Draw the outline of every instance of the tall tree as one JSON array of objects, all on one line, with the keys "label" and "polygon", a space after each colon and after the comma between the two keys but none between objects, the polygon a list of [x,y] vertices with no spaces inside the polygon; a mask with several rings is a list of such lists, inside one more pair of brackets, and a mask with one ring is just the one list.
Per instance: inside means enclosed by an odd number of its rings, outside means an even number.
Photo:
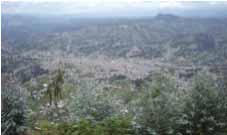
[{"label": "tall tree", "polygon": [[52,105],[53,96],[52,93],[53,89],[52,91],[53,88],[52,83],[50,83],[47,88],[47,94],[49,98],[49,104]]},{"label": "tall tree", "polygon": [[54,101],[54,102],[57,106],[58,99],[59,101],[62,97],[63,88],[64,80],[64,73],[60,68],[57,72],[57,74],[52,80],[52,81],[48,86],[47,90],[47,94],[49,98],[49,102],[51,106],[52,104],[53,99]]},{"label": "tall tree", "polygon": [[63,71],[59,69],[57,74],[56,77],[55,77],[53,82],[54,92],[55,103],[57,103],[58,100],[62,98],[62,94],[64,81],[64,75]]}]

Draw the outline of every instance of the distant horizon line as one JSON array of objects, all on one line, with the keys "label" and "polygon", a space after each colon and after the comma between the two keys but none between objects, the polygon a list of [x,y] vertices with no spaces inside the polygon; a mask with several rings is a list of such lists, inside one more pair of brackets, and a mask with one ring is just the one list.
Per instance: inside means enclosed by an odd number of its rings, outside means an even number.
[{"label": "distant horizon line", "polygon": [[225,17],[222,19],[227,19],[227,15],[223,16],[187,16],[179,15],[172,13],[160,13],[162,12],[152,15],[144,15],[126,16],[128,15],[123,16],[119,16],[115,15],[115,16],[83,16],[77,16],[76,14],[70,13],[55,14],[49,13],[51,14],[44,14],[28,13],[2,13],[2,15],[15,15],[22,16],[39,17],[61,17],[63,16],[67,18],[67,17],[71,18],[70,17],[77,19],[77,18],[80,19],[153,19],[162,15],[165,16],[170,16],[182,18],[199,18],[197,19],[202,18],[207,19],[211,18],[216,18]]}]

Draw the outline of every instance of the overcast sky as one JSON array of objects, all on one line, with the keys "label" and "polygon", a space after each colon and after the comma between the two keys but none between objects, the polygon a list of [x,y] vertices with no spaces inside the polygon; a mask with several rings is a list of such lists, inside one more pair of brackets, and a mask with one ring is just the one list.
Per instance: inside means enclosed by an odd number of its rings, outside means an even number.
[{"label": "overcast sky", "polygon": [[[114,15],[129,14],[133,15],[134,14],[140,14],[147,15],[151,13],[155,14],[161,10],[173,10],[171,9],[187,10],[197,7],[203,6],[203,5],[212,7],[213,6],[222,6],[224,5],[227,9],[227,0],[2,0],[2,9],[3,13],[18,13],[23,12],[30,13],[34,12],[39,13],[63,13],[86,14],[100,14],[105,15],[103,14]],[[3,3],[22,3],[24,4],[9,5]],[[203,1],[207,4],[202,3],[201,5],[201,1]],[[200,4],[194,4],[198,2]]]},{"label": "overcast sky", "polygon": [[151,3],[160,3],[161,5],[168,6],[183,6],[179,4],[183,2],[200,2],[204,1],[205,2],[209,2],[210,4],[214,4],[221,1],[224,2],[224,1],[227,2],[227,0],[2,0],[2,2],[32,2],[36,3],[49,2],[54,2],[67,3],[71,3],[80,5],[85,6],[95,6],[112,5],[117,5],[132,6],[147,5]]}]

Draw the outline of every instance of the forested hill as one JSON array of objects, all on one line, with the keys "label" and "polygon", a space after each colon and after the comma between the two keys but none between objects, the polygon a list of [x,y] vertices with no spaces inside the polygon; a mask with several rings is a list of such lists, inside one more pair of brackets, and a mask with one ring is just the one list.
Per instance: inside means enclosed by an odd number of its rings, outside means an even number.
[{"label": "forested hill", "polygon": [[227,19],[220,17],[211,18],[183,17],[170,14],[159,14],[153,17],[127,18],[83,18],[72,16],[41,16],[17,14],[2,14],[2,62],[1,66],[2,80],[2,135],[9,135],[127,135],[226,135],[227,129],[227,64]]},{"label": "forested hill", "polygon": [[123,57],[132,57],[136,56],[149,59],[160,59],[168,57],[169,61],[176,61],[180,58],[186,58],[186,59],[196,63],[204,63],[204,64],[222,61],[221,57],[226,46],[226,42],[227,22],[225,18],[208,18],[204,19],[198,18],[189,18],[179,17],[172,15],[160,14],[152,18],[130,19],[83,19],[66,16],[67,17],[43,17],[7,15],[3,15],[2,20],[2,40],[10,46],[28,54],[36,49],[37,53],[45,51],[46,53],[51,52],[65,53],[75,55],[92,56],[103,55],[116,58]]}]

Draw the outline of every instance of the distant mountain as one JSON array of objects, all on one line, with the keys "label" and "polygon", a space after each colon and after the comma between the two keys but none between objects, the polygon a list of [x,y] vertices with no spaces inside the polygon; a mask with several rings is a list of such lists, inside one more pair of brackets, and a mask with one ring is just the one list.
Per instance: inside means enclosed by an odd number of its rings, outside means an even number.
[{"label": "distant mountain", "polygon": [[137,57],[149,59],[165,59],[169,61],[175,62],[182,58],[187,59],[198,64],[216,62],[222,62],[223,50],[226,46],[227,40],[226,36],[227,30],[227,19],[223,18],[193,18],[181,17],[169,14],[159,14],[153,18],[129,19],[116,19],[92,19],[74,18],[74,16],[69,16],[41,17],[21,15],[2,15],[2,40],[9,44],[18,51],[25,52],[27,55],[30,52],[37,52],[41,51],[43,55],[51,53],[56,54],[71,54],[77,56],[98,56],[102,55],[116,58]]}]

